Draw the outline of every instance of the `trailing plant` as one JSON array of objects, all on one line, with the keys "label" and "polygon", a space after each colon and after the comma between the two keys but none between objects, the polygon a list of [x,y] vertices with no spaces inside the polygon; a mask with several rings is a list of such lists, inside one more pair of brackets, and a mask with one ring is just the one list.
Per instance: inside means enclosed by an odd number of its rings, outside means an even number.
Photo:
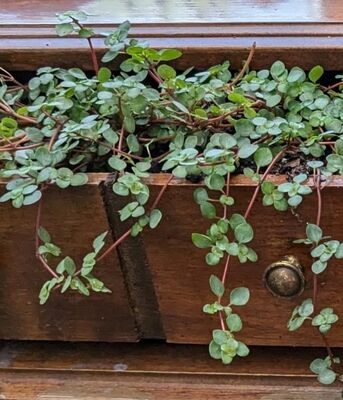
[{"label": "trailing plant", "polygon": [[[212,357],[228,365],[237,355],[243,357],[249,355],[249,349],[239,338],[243,323],[237,311],[251,299],[249,289],[245,287],[231,288],[228,278],[233,257],[241,263],[256,262],[259,257],[253,249],[254,231],[249,219],[260,190],[264,206],[273,206],[277,211],[295,210],[315,188],[318,206],[316,221],[306,224],[306,238],[296,242],[311,246],[313,281],[313,296],[295,308],[288,324],[290,331],[297,330],[307,319],[319,333],[328,352],[328,358],[314,360],[311,369],[322,383],[332,383],[338,375],[334,358],[326,336],[338,318],[330,306],[317,304],[318,290],[317,275],[325,272],[331,258],[343,259],[343,245],[340,241],[323,236],[320,225],[322,205],[321,192],[332,174],[343,172],[343,75],[337,75],[339,81],[327,87],[319,83],[324,72],[322,67],[316,66],[307,73],[297,66],[289,69],[279,60],[268,69],[253,71],[249,67],[255,49],[254,45],[242,69],[236,74],[231,73],[229,61],[202,71],[195,71],[191,68],[183,72],[176,71],[168,62],[181,57],[181,51],[174,49],[152,49],[147,43],[128,38],[130,24],[126,21],[115,30],[104,35],[107,49],[100,62],[93,46],[94,30],[83,26],[87,16],[84,12],[69,11],[60,15],[56,31],[60,36],[75,34],[88,41],[94,73],[85,72],[78,68],[43,67],[25,84],[20,83],[8,72],[1,68],[0,107],[0,175],[7,183],[1,202],[11,201],[15,208],[37,203],[36,236],[36,257],[50,276],[40,291],[40,303],[45,303],[54,290],[75,290],[86,296],[92,291],[105,293],[110,291],[96,276],[96,265],[129,237],[141,234],[145,228],[156,229],[162,218],[162,211],[157,207],[172,178],[181,178],[204,183],[194,191],[194,199],[203,217],[210,221],[207,232],[192,233],[192,241],[197,248],[206,249],[205,261],[209,266],[224,265],[221,277],[211,274],[209,282],[215,300],[202,308],[205,313],[218,315],[218,326],[213,331],[209,352]],[[131,220],[131,227],[113,243],[106,245],[107,231],[95,237],[92,248],[79,265],[73,257],[64,255],[41,224],[44,194],[53,184],[61,189],[88,184],[88,172],[113,172],[112,192],[129,199],[119,213],[121,221]],[[256,187],[244,213],[233,212],[232,206],[238,201],[230,192],[230,176],[243,172]],[[150,173],[169,172],[170,177],[155,199],[151,201],[149,188],[145,181]],[[288,181],[277,185],[267,179],[274,172],[289,174]],[[296,172],[283,169],[288,160],[294,158],[300,161]],[[117,72],[102,65],[117,58],[121,61]]]}]

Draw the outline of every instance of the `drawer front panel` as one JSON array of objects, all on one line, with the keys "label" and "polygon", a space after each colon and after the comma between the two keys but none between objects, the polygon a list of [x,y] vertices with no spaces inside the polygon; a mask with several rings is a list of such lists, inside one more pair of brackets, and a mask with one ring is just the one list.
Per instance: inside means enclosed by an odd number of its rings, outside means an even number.
[{"label": "drawer front panel", "polygon": [[[251,294],[250,300],[247,306],[236,308],[243,320],[243,330],[238,334],[247,344],[264,345],[322,346],[321,339],[317,331],[307,323],[297,332],[287,332],[287,322],[293,309],[305,299],[312,296],[312,280],[310,247],[293,243],[294,239],[305,237],[306,221],[315,222],[317,208],[315,194],[304,197],[304,203],[298,210],[298,215],[293,215],[290,211],[280,212],[262,205],[262,199],[260,195],[254,206],[249,222],[253,225],[256,234],[250,246],[257,252],[259,258],[256,263],[239,264],[234,256],[228,273],[227,289],[243,286],[249,287]],[[208,280],[211,274],[221,275],[223,265],[212,267],[206,265],[204,258],[206,251],[195,248],[191,241],[191,234],[195,232],[204,233],[211,222],[204,220],[200,213],[199,208],[193,201],[193,187],[172,185],[166,192],[159,207],[164,212],[164,219],[157,229],[145,234],[145,244],[150,266],[152,272],[167,340],[174,343],[208,343],[213,329],[219,328],[218,316],[212,317],[202,312],[203,305],[215,301],[214,295],[210,291]],[[286,255],[295,255],[305,269],[305,291],[298,297],[287,299],[275,297],[263,285],[263,275],[267,266],[283,258]],[[333,307],[336,313],[342,317],[333,327],[329,334],[330,342],[332,346],[343,346],[343,304],[340,299],[343,282],[343,261],[333,259],[324,273],[319,276],[318,308]],[[343,189],[337,187],[328,187],[323,190],[323,232],[335,239],[343,241],[343,209],[340,195]],[[233,187],[231,192],[236,201],[235,211],[243,213],[247,206],[253,192],[254,187]],[[153,187],[153,192],[157,192],[159,187]]]}]

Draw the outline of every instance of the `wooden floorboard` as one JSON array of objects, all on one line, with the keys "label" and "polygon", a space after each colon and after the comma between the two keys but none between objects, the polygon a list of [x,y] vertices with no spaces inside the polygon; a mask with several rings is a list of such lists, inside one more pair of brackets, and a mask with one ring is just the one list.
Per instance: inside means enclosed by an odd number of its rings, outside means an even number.
[{"label": "wooden floorboard", "polygon": [[232,366],[224,366],[208,357],[206,346],[168,345],[161,343],[121,344],[90,343],[2,342],[0,349],[0,399],[23,400],[62,400],[98,400],[106,399],[121,400],[206,400],[231,398],[235,400],[282,400],[286,399],[307,400],[337,400],[342,398],[342,387],[340,383],[329,387],[320,386],[308,368],[308,363],[317,356],[324,354],[321,349],[253,348],[249,358],[237,360]]}]

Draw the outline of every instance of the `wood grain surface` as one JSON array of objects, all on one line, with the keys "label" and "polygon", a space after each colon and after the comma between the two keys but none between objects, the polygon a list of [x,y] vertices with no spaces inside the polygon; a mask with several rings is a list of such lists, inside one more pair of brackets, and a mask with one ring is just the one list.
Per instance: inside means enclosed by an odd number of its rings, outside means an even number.
[{"label": "wood grain surface", "polygon": [[168,345],[153,343],[146,343],[125,345],[119,344],[86,344],[22,343],[4,342],[0,347],[0,398],[8,400],[158,400],[184,400],[190,398],[200,400],[227,399],[232,397],[237,400],[340,400],[342,395],[342,388],[339,382],[327,388],[319,384],[308,369],[308,362],[324,351],[316,349],[309,349],[253,348],[248,359],[238,359],[229,367],[209,358],[206,347],[200,346]]},{"label": "wood grain surface", "polygon": [[[0,66],[12,70],[30,71],[48,64],[52,66],[92,68],[86,41],[73,37],[57,38],[54,28],[56,21],[55,13],[70,9],[81,9],[90,13],[89,22],[97,33],[107,31],[128,18],[133,24],[130,36],[146,40],[155,48],[180,48],[185,55],[173,64],[179,69],[185,69],[193,65],[197,68],[205,68],[229,59],[234,69],[239,69],[251,46],[256,41],[257,48],[252,64],[252,68],[262,68],[270,66],[276,59],[281,59],[289,66],[298,65],[306,69],[318,64],[329,70],[341,70],[343,54],[343,2],[339,0],[276,0],[213,0],[191,1],[177,0],[121,1],[99,0],[86,1],[66,0],[50,2],[40,0],[3,2],[0,12]],[[99,56],[104,53],[103,39],[95,38],[94,44]],[[112,68],[118,68],[118,61],[111,64]]]},{"label": "wood grain surface", "polygon": [[[238,336],[249,344],[281,346],[320,346],[322,342],[317,330],[307,324],[296,332],[287,332],[287,322],[294,307],[312,294],[311,258],[307,246],[294,244],[292,240],[305,237],[306,221],[315,223],[316,213],[316,195],[306,196],[299,212],[300,222],[290,211],[283,213],[262,205],[261,196],[259,196],[251,214],[250,221],[255,231],[255,236],[250,246],[257,252],[259,259],[257,263],[240,264],[233,257],[229,272],[227,285],[229,290],[241,286],[250,287],[251,297],[248,305],[237,310],[243,319],[244,327]],[[198,207],[193,200],[193,190],[197,186],[185,183],[181,185],[175,184],[169,187],[162,199],[159,207],[163,212],[163,222],[154,230],[144,233],[144,243],[158,298],[164,330],[168,341],[174,343],[208,343],[211,335],[211,330],[219,327],[218,317],[212,317],[202,313],[202,306],[215,300],[209,289],[208,279],[211,274],[221,275],[223,265],[209,268],[204,261],[206,250],[196,249],[191,242],[192,232],[205,233],[211,222],[202,218]],[[268,265],[281,259],[286,255],[295,255],[305,269],[306,283],[305,291],[300,297],[289,300],[275,297],[266,290],[263,283],[263,274]],[[323,209],[322,226],[325,235],[329,235],[338,240],[343,240],[342,220],[343,210],[341,205],[342,179],[337,177],[323,192]],[[326,272],[319,276],[319,286],[318,307],[322,308],[332,306],[339,315],[343,315],[343,304],[341,300],[341,288],[343,284],[342,260],[332,259]],[[253,191],[246,178],[236,177],[231,188],[233,197],[237,200],[233,211],[244,213]],[[330,342],[333,346],[343,346],[343,319],[341,318],[328,335]],[[156,183],[150,182],[152,197],[157,193],[165,178],[161,175]],[[275,177],[279,183],[283,177]]]},{"label": "wood grain surface", "polygon": [[[36,264],[33,254],[33,240],[34,208],[15,210],[8,206],[0,223],[1,247],[2,300],[0,306],[2,322],[0,328],[1,338],[21,338],[65,340],[96,340],[113,341],[165,337],[172,343],[208,343],[212,330],[218,326],[218,320],[202,313],[202,305],[213,300],[207,281],[211,273],[220,274],[221,267],[207,267],[204,260],[205,252],[194,247],[190,239],[193,232],[204,232],[210,224],[201,217],[197,204],[193,203],[192,194],[196,186],[184,180],[174,179],[162,199],[160,207],[164,214],[164,219],[156,230],[145,232],[141,241],[131,241],[121,249],[120,269],[116,260],[106,260],[105,269],[99,268],[100,277],[115,291],[112,295],[98,295],[88,299],[76,295],[54,296],[47,306],[38,306],[37,296],[39,288],[46,275]],[[277,212],[269,207],[262,207],[260,195],[252,213],[251,222],[255,228],[255,238],[251,244],[260,257],[257,263],[238,264],[234,259],[230,268],[228,288],[246,285],[251,289],[251,299],[248,305],[239,310],[244,320],[244,330],[238,335],[250,345],[293,346],[321,346],[321,340],[315,329],[307,325],[298,331],[291,333],[287,331],[287,321],[294,307],[307,297],[311,297],[312,285],[308,248],[292,243],[293,239],[305,237],[305,221],[314,221],[316,212],[315,196],[308,196],[299,210],[300,223],[294,214]],[[107,174],[90,174],[90,182],[85,188],[51,192],[45,204],[43,221],[48,229],[55,233],[57,243],[63,244],[75,253],[86,252],[87,245],[101,228],[100,222],[105,216],[105,210],[100,202],[98,184],[107,179]],[[288,254],[297,256],[305,269],[306,288],[301,297],[290,300],[273,297],[264,287],[262,280],[265,267]],[[343,215],[340,198],[343,182],[342,177],[333,177],[323,192],[323,223],[324,233],[343,241],[341,222]],[[343,307],[340,297],[340,288],[343,284],[343,274],[340,260],[332,260],[326,272],[319,277],[319,307],[332,306],[339,315],[343,315]],[[245,209],[253,190],[250,180],[242,176],[232,178],[232,192],[237,204],[236,210],[241,212]],[[146,180],[150,187],[153,198],[168,178],[169,174],[157,174]],[[343,322],[341,318],[329,333],[330,343],[334,346],[343,346],[342,327]],[[117,199],[118,203],[107,210],[115,235],[120,235],[116,213],[122,199]],[[286,179],[281,176],[269,176],[269,180],[279,183]],[[82,243],[82,247],[74,248],[72,237],[81,233],[76,243]],[[14,230],[19,222],[24,226],[24,230]],[[143,277],[152,275],[152,285]],[[131,317],[130,303],[136,317]],[[137,255],[137,268],[132,253]],[[136,325],[139,332],[134,331]]]}]

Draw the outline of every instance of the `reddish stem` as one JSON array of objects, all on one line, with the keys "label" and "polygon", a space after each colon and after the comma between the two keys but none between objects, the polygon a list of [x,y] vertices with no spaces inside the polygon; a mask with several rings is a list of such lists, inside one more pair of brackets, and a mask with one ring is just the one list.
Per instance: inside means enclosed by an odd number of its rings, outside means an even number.
[{"label": "reddish stem", "polygon": [[237,76],[234,78],[232,82],[227,85],[227,89],[230,90],[235,84],[239,82],[239,81],[244,75],[244,74],[247,70],[252,60],[256,47],[256,43],[254,42],[251,48],[247,59],[243,67]]},{"label": "reddish stem", "polygon": [[[131,232],[131,228],[128,230],[115,242],[101,255],[96,259],[96,261],[100,261],[104,258],[122,243],[126,238],[130,236]],[[151,211],[156,207],[168,186],[171,181],[174,177],[175,176],[171,175],[167,182],[164,184],[155,200],[150,208],[150,212]]]},{"label": "reddish stem", "polygon": [[63,125],[61,123],[57,123],[57,126],[54,133],[53,134],[50,139],[48,147],[48,149],[50,152],[55,142],[56,141],[61,130]]},{"label": "reddish stem", "polygon": [[262,176],[260,181],[255,190],[248,206],[244,215],[244,218],[247,219],[251,211],[253,205],[259,192],[261,186],[264,181],[271,170],[275,164],[283,155],[286,149],[282,149],[274,158]]},{"label": "reddish stem", "polygon": [[93,47],[92,41],[90,37],[87,39],[91,53],[91,57],[94,70],[96,75],[98,75],[99,69],[96,53]]},{"label": "reddish stem", "polygon": [[118,146],[118,151],[119,153],[122,149],[123,142],[125,133],[124,126],[124,124],[123,124],[120,131],[120,136]]},{"label": "reddish stem", "polygon": [[163,82],[163,80],[159,77],[157,73],[156,74],[150,69],[149,68],[148,72],[151,77],[159,84],[162,84]]},{"label": "reddish stem", "polygon": [[38,201],[38,206],[36,220],[35,242],[36,252],[36,257],[40,262],[42,265],[53,277],[58,278],[58,276],[50,267],[45,260],[41,254],[39,254],[39,250],[40,240],[38,232],[41,225],[42,204],[42,198]]},{"label": "reddish stem", "polygon": [[[245,213],[244,217],[246,220],[250,213],[259,191],[262,184],[273,167],[277,161],[281,158],[284,153],[286,149],[282,149],[274,158],[271,163],[266,170],[261,179],[255,190]],[[230,254],[228,254],[226,260],[224,269],[221,281],[224,286],[225,286],[226,281],[228,273],[230,261]],[[222,312],[219,312],[220,323],[222,330],[226,330],[223,318]],[[229,176],[228,178],[226,188],[226,195],[230,194],[229,193]],[[218,303],[221,304],[221,297],[218,297]]]},{"label": "reddish stem", "polygon": [[[317,209],[316,226],[320,226],[321,217],[322,211],[322,207],[321,184],[321,178],[320,169],[315,169],[313,179],[315,181],[317,196]],[[318,275],[313,273],[313,302],[314,314],[317,308],[318,288]],[[328,340],[324,334],[320,332],[320,334],[329,357],[333,367],[334,363],[334,356],[330,347]]]},{"label": "reddish stem", "polygon": [[343,86],[343,81],[339,82],[338,82],[326,88],[325,91],[326,92],[330,90],[334,89],[340,86]]},{"label": "reddish stem", "polygon": [[125,232],[122,236],[109,247],[108,247],[106,251],[96,259],[97,262],[102,260],[104,258],[109,254],[117,247],[128,237],[130,236],[131,232],[131,228]]}]

